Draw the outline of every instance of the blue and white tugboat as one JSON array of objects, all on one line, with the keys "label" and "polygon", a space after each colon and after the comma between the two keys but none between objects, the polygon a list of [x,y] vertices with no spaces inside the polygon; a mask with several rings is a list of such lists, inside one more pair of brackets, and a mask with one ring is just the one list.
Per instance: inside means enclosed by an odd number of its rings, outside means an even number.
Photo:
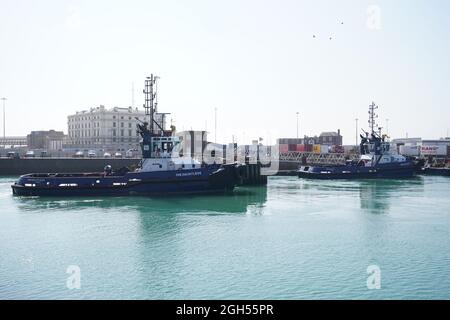
[{"label": "blue and white tugboat", "polygon": [[11,186],[14,195],[23,196],[112,196],[178,194],[203,193],[213,193],[229,191],[233,190],[239,178],[236,165],[232,164],[222,165],[216,164],[206,165],[190,157],[180,155],[178,151],[180,143],[179,138],[173,135],[173,131],[165,131],[155,119],[156,108],[154,87],[157,77],[150,76],[145,80],[145,110],[151,121],[138,125],[139,132],[142,138],[141,143],[143,158],[139,167],[133,171],[123,170],[113,171],[110,166],[106,166],[104,172],[94,173],[63,173],[29,174],[21,176],[17,182]]},{"label": "blue and white tugboat", "polygon": [[297,172],[300,178],[327,179],[359,179],[382,178],[403,178],[412,177],[416,170],[416,164],[411,160],[401,155],[395,154],[390,151],[390,143],[386,141],[386,136],[381,134],[381,127],[378,132],[374,131],[376,115],[374,110],[378,108],[373,102],[369,108],[369,122],[371,130],[370,134],[366,132],[365,136],[361,135],[360,150],[360,156],[359,160],[347,161],[346,165],[328,166],[301,166]]}]

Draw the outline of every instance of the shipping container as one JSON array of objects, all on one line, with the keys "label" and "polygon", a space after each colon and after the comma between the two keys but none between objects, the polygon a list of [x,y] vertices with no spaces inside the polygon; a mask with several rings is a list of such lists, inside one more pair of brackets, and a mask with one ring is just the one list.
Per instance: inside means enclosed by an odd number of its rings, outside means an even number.
[{"label": "shipping container", "polygon": [[279,147],[279,151],[280,153],[284,153],[288,152],[288,145],[286,144],[280,144]]},{"label": "shipping container", "polygon": [[311,144],[306,144],[305,147],[305,152],[312,152],[313,150],[313,145]]},{"label": "shipping container", "polygon": [[297,144],[288,144],[288,150],[291,151],[297,151]]},{"label": "shipping container", "polygon": [[316,144],[314,145],[313,146],[313,151],[311,152],[316,153],[320,153],[321,149],[321,146]]},{"label": "shipping container", "polygon": [[440,145],[422,145],[421,148],[421,155],[428,156],[447,156],[447,151],[448,146],[442,144]]},{"label": "shipping container", "polygon": [[344,153],[344,147],[341,145],[334,145],[332,146],[331,147],[331,151],[329,152],[334,153]]},{"label": "shipping container", "polygon": [[412,146],[404,145],[400,145],[399,148],[399,154],[406,156],[419,156],[420,154],[420,147],[418,146]]},{"label": "shipping container", "polygon": [[300,152],[304,152],[305,150],[305,145],[301,144],[297,144],[297,151]]},{"label": "shipping container", "polygon": [[321,145],[320,148],[320,153],[325,154],[325,153],[329,153],[330,146],[328,145]]},{"label": "shipping container", "polygon": [[448,145],[447,148],[447,157],[450,157],[450,145]]}]

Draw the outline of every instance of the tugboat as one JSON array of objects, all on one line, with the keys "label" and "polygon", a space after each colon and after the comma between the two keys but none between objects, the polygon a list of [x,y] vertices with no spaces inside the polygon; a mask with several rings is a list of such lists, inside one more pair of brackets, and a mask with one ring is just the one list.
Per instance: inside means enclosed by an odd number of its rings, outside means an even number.
[{"label": "tugboat", "polygon": [[445,176],[450,177],[450,167],[433,167],[428,165],[424,167],[418,172],[421,174],[426,175],[441,176]]},{"label": "tugboat", "polygon": [[391,153],[390,148],[390,144],[386,139],[386,135],[381,135],[381,127],[377,133],[374,129],[376,125],[375,119],[378,118],[374,111],[378,108],[373,102],[369,107],[369,122],[372,133],[365,132],[365,136],[361,135],[360,150],[360,156],[359,160],[348,160],[345,165],[329,166],[301,166],[297,172],[300,178],[327,179],[359,179],[382,178],[405,178],[412,177],[416,171],[417,165],[411,160],[401,155]]},{"label": "tugboat", "polygon": [[173,135],[173,129],[166,131],[155,119],[157,105],[155,101],[156,93],[155,89],[157,77],[152,75],[145,80],[145,102],[144,106],[146,113],[150,118],[150,123],[144,122],[137,125],[141,138],[141,146],[143,157],[139,166],[136,170],[130,171],[126,168],[115,171],[108,164],[103,172],[93,173],[61,173],[29,174],[21,176],[16,183],[12,185],[13,194],[19,196],[115,196],[208,193],[212,193],[232,191],[239,180],[239,168],[234,164],[216,164],[206,165],[190,157],[180,155],[180,139]]}]

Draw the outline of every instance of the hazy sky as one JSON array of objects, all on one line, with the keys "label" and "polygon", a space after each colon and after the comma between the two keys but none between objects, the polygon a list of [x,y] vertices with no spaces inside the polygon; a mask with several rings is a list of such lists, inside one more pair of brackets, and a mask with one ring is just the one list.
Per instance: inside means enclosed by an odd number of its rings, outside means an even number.
[{"label": "hazy sky", "polygon": [[[389,132],[393,138],[408,135],[435,138],[445,136],[450,126],[450,1],[400,1],[335,1],[264,1],[258,0],[196,1],[150,0],[136,1],[34,1],[0,0],[0,97],[7,97],[7,135],[26,135],[30,130],[55,129],[67,131],[67,115],[102,104],[108,107],[132,105],[131,86],[135,82],[135,106],[141,107],[143,102],[142,88],[145,76],[154,73],[161,77],[159,85],[160,111],[171,112],[177,129],[207,129],[214,141],[214,107],[218,109],[218,141],[230,142],[234,133],[240,143],[258,137],[273,141],[278,137],[296,137],[296,112],[300,112],[300,135],[312,135],[340,128],[347,145],[355,142],[355,117],[367,128],[367,108],[373,99],[380,107],[380,123],[383,127],[389,118]],[[376,11],[370,5],[378,6],[381,19],[376,19]]]}]

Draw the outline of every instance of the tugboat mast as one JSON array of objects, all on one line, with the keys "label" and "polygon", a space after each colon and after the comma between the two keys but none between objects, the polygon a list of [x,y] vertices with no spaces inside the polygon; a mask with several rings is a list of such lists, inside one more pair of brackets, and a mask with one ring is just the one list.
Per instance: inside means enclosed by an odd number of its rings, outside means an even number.
[{"label": "tugboat mast", "polygon": [[[154,76],[152,73],[151,76],[146,78],[145,83],[145,88],[143,92],[145,97],[145,103],[143,106],[145,110],[145,114],[150,117],[150,133],[153,134],[154,132],[154,121],[155,123],[154,115],[157,111],[157,102],[155,102],[157,98],[156,85],[156,80],[160,77]],[[154,87],[155,85],[155,89],[154,91]]]},{"label": "tugboat mast", "polygon": [[375,111],[378,107],[373,101],[371,105],[369,105],[369,121],[368,119],[369,126],[371,130],[371,134],[374,134],[375,132],[374,128],[377,126],[376,122],[376,118],[378,118],[378,116]]}]

